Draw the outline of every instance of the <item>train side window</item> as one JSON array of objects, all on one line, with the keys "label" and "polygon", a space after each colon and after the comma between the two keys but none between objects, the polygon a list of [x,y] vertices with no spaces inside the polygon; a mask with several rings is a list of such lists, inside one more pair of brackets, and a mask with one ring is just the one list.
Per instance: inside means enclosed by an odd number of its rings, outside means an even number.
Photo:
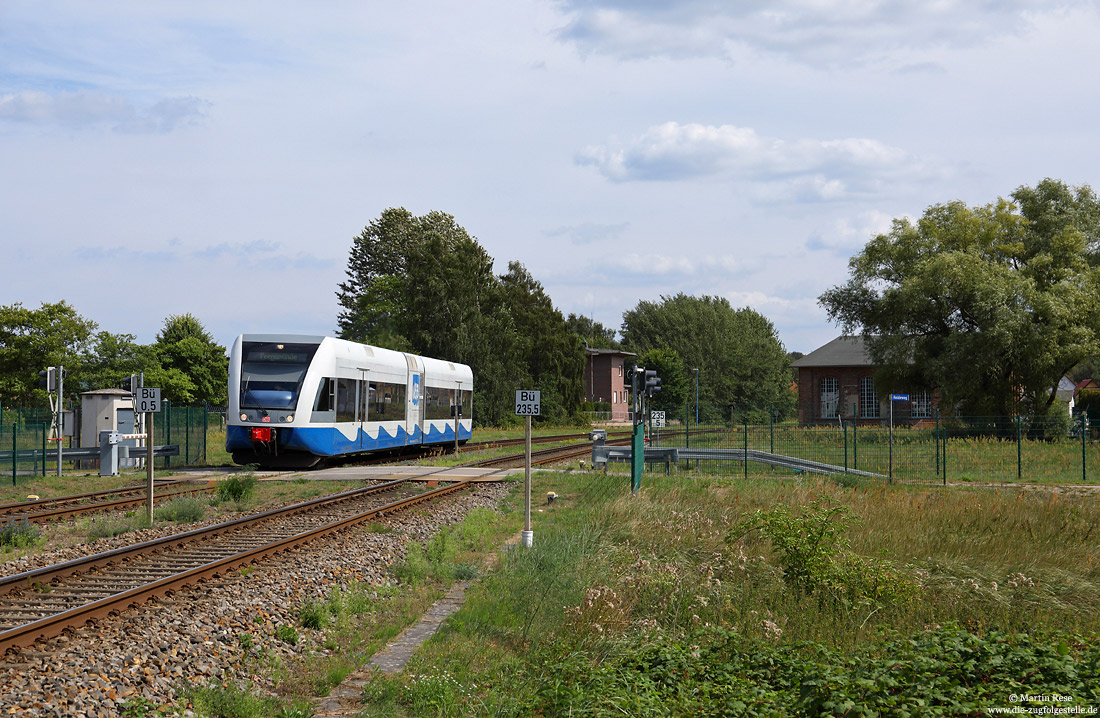
[{"label": "train side window", "polygon": [[329,412],[334,410],[336,404],[335,397],[335,379],[325,377],[320,383],[313,408],[314,412]]},{"label": "train side window", "polygon": [[356,396],[356,389],[357,381],[353,379],[338,378],[336,382],[336,422],[351,422],[355,421]]}]

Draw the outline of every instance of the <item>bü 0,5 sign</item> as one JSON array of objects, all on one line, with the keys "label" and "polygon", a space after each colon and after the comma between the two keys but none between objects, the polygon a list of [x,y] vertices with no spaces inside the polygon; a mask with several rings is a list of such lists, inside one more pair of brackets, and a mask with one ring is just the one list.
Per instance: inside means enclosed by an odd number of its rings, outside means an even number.
[{"label": "b\u00fc 0,5 sign", "polygon": [[541,413],[541,391],[535,390],[517,390],[515,402],[515,415],[522,416],[539,416]]},{"label": "b\u00fc 0,5 sign", "polygon": [[134,411],[140,413],[156,413],[160,411],[161,398],[160,396],[161,388],[139,387],[134,390]]}]

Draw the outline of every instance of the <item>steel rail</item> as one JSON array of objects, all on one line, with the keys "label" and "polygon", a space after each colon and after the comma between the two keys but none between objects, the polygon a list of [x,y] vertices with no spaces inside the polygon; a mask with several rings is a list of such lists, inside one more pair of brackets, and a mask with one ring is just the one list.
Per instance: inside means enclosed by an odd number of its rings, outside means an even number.
[{"label": "steel rail", "polygon": [[421,502],[435,499],[472,485],[468,479],[406,498],[303,532],[190,569],[23,625],[0,633],[0,655],[14,648],[25,648],[40,640],[58,635],[68,629],[77,628],[97,619],[105,618],[156,597],[163,596],[186,588],[205,580],[341,530],[349,526],[404,509]]},{"label": "steel rail", "polygon": [[47,566],[0,578],[0,596],[22,589],[32,589],[37,585],[121,562],[132,557],[205,538],[212,538],[237,529],[274,518],[308,511],[327,503],[334,503],[387,490],[410,480],[409,478],[401,478],[389,482],[351,490],[247,516],[221,523],[126,546],[57,564]]},{"label": "steel rail", "polygon": [[[144,494],[120,499],[82,504],[71,504],[41,511],[22,513],[7,513],[7,518],[16,520],[23,519],[33,523],[41,523],[69,516],[79,516],[94,513],[101,513],[144,505],[147,499]],[[177,498],[197,493],[208,493],[216,490],[215,486],[197,485],[187,489],[166,493],[160,493],[154,492],[154,503],[161,503]]]},{"label": "steel rail", "polygon": [[[97,498],[102,496],[121,495],[146,491],[146,485],[121,487],[113,489],[104,489],[90,492],[20,501],[0,504],[0,516],[14,513],[25,513],[27,508],[38,508],[55,504],[80,502]],[[180,482],[177,480],[156,482],[155,486],[160,487],[170,486]]]}]

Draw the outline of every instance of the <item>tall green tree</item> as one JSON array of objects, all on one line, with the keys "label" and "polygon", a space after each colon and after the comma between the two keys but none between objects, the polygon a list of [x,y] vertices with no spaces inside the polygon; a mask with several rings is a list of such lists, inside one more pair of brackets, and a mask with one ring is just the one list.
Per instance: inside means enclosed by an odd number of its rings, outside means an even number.
[{"label": "tall green tree", "polygon": [[215,405],[223,405],[227,402],[228,359],[225,347],[216,343],[213,338],[196,317],[188,313],[181,315],[171,315],[165,319],[164,325],[152,346],[164,374],[160,377],[146,377],[146,386],[154,386],[156,381],[162,379],[166,382],[161,395],[177,404],[189,404],[205,401]]},{"label": "tall green tree", "polygon": [[509,271],[500,277],[505,303],[516,330],[516,344],[513,354],[525,367],[531,383],[525,387],[542,391],[542,404],[545,420],[562,421],[578,413],[583,395],[583,374],[585,363],[585,353],[580,339],[570,328],[541,285],[520,262],[509,262]]},{"label": "tall green tree", "polygon": [[787,355],[774,327],[768,319],[750,308],[734,309],[725,298],[707,296],[695,297],[680,293],[672,297],[662,296],[659,302],[643,301],[623,314],[623,335],[625,348],[640,354],[653,349],[672,349],[683,363],[685,377],[698,367],[701,415],[711,421],[726,416],[730,410],[750,421],[764,420],[772,409],[784,416],[793,409],[793,398],[788,389],[790,379]]},{"label": "tall green tree", "polygon": [[96,323],[79,315],[73,307],[63,300],[56,303],[43,303],[39,309],[27,309],[20,303],[0,307],[0,402],[7,406],[40,406],[46,403],[46,390],[37,388],[38,372],[50,366],[64,365],[70,371],[75,383],[79,376],[78,370],[89,347]]},{"label": "tall green tree", "polygon": [[617,329],[609,328],[591,318],[570,313],[566,319],[566,323],[570,330],[576,334],[592,348],[611,349],[621,349],[621,343],[616,339]]},{"label": "tall green tree", "polygon": [[1009,415],[1019,413],[1045,413],[1055,402],[1058,379],[1080,362],[1100,354],[1100,203],[1088,186],[1074,188],[1047,178],[1033,188],[1021,187],[1007,199],[974,208],[958,201],[930,206],[917,222],[896,218],[890,232],[876,236],[849,263],[849,281],[825,292],[819,299],[831,317],[850,332],[862,331],[873,360],[882,367],[875,380],[880,387],[940,388],[943,405],[971,415]]},{"label": "tall green tree", "polygon": [[517,333],[500,280],[493,273],[493,261],[477,241],[448,214],[436,211],[417,218],[404,209],[387,209],[353,241],[346,276],[337,294],[342,310],[337,321],[342,338],[469,364],[475,375],[474,416],[479,423],[499,424],[511,420],[513,392],[527,376],[525,365],[515,359]]},{"label": "tall green tree", "polygon": [[81,391],[118,387],[133,374],[143,374],[145,386],[161,387],[164,398],[190,403],[194,400],[196,388],[190,377],[176,367],[163,368],[156,345],[139,345],[132,334],[113,334],[100,330],[95,336],[78,372],[77,377]]},{"label": "tall green tree", "polygon": [[650,409],[654,410],[665,411],[668,416],[683,418],[689,398],[693,401],[693,374],[689,376],[684,364],[675,350],[668,348],[657,348],[647,350],[635,358],[635,366],[643,367],[647,370],[655,370],[661,381],[661,390],[655,393],[650,402]]}]

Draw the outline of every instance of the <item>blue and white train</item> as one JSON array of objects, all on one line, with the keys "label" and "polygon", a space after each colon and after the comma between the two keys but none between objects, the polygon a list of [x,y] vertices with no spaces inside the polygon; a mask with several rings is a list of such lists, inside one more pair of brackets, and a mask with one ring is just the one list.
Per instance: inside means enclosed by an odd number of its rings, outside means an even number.
[{"label": "blue and white train", "polygon": [[294,467],[311,466],[327,458],[416,445],[451,445],[471,438],[473,375],[469,366],[366,345],[331,337],[270,334],[242,334],[236,339],[230,353],[226,447],[236,463]]}]

